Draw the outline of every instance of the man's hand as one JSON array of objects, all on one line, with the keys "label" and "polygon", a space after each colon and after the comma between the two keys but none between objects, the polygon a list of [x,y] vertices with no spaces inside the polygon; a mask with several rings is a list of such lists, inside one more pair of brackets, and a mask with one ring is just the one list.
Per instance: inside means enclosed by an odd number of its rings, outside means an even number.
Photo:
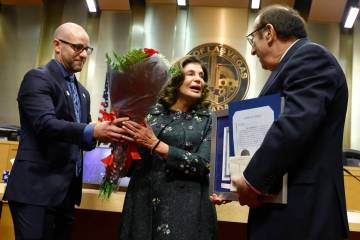
[{"label": "man's hand", "polygon": [[111,122],[112,121],[106,121],[96,124],[94,129],[93,136],[96,139],[102,142],[107,143],[111,142],[112,143],[120,142],[124,140],[132,140],[132,138],[130,138],[125,134],[127,134],[125,130],[121,128],[121,123],[130,119],[128,117],[124,117],[122,118],[118,118]]},{"label": "man's hand", "polygon": [[255,208],[260,206],[262,203],[259,199],[260,195],[253,190],[246,181],[243,177],[239,178],[233,178],[231,179],[234,184],[235,184],[237,188],[237,192],[239,196],[239,201],[240,205],[247,205],[251,208]]}]

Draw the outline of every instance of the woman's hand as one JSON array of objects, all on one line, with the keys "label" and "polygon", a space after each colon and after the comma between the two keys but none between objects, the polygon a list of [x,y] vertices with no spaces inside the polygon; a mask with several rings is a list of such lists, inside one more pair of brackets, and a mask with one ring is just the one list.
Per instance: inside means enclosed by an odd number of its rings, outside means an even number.
[{"label": "woman's hand", "polygon": [[142,125],[130,120],[122,122],[122,127],[128,134],[128,135],[132,137],[133,141],[142,146],[149,149],[152,149],[158,141],[158,140],[153,131],[150,127]]},{"label": "woman's hand", "polygon": [[132,141],[144,147],[149,149],[151,154],[155,153],[155,152],[161,156],[163,160],[167,160],[168,159],[169,147],[167,144],[159,140],[154,133],[151,127],[149,127],[146,123],[146,127],[133,121],[128,120],[130,121],[124,121],[122,125],[122,128],[127,132],[129,136],[131,136],[133,140]]},{"label": "woman's hand", "polygon": [[219,205],[225,204],[231,202],[230,200],[224,200],[222,193],[221,195],[216,195],[218,194],[213,193],[209,198],[212,203]]}]

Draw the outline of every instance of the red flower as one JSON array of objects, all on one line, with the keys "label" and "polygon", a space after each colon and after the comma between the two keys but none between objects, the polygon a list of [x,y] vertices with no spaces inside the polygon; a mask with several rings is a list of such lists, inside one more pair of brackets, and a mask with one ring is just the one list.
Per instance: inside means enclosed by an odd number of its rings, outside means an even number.
[{"label": "red flower", "polygon": [[102,115],[103,120],[108,121],[112,121],[116,119],[116,115],[115,112],[113,112],[109,113],[104,110],[100,110],[100,112]]},{"label": "red flower", "polygon": [[144,48],[144,51],[149,57],[155,54],[155,53],[159,53],[159,52],[153,49],[149,48]]}]

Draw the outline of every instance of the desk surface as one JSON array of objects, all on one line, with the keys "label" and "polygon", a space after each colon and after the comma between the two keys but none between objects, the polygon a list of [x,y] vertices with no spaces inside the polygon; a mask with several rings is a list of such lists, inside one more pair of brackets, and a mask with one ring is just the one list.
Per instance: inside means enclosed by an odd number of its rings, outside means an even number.
[{"label": "desk surface", "polygon": [[[90,189],[83,189],[82,202],[81,206],[78,208],[83,209],[105,211],[121,212],[123,207],[123,203],[125,198],[125,192],[116,192],[112,194],[110,199],[104,200],[98,198],[98,190]],[[220,206],[216,206],[217,212],[218,221],[247,223],[247,219],[249,208],[246,206],[242,206],[237,202],[232,202]],[[348,216],[350,231],[360,232],[360,211],[354,211],[348,210]]]},{"label": "desk surface", "polygon": [[[106,200],[100,199],[98,197],[99,191],[94,189],[83,189],[82,200],[81,206],[78,208],[89,210],[107,211],[116,212],[121,212],[123,207],[123,203],[125,198],[125,192],[116,192],[111,195],[110,199]],[[248,207],[244,206],[240,206],[238,202],[231,202],[221,206],[216,206],[217,212],[218,221],[247,223]],[[356,232],[360,232],[360,211],[354,211],[348,210],[348,216],[350,231]],[[0,183],[0,200],[2,198],[6,184]]]}]

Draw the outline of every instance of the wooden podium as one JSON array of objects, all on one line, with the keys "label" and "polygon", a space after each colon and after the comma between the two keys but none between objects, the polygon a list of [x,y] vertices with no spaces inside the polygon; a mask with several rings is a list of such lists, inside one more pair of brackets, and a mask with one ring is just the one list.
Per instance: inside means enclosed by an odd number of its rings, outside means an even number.
[{"label": "wooden podium", "polygon": [[[76,238],[82,240],[84,235],[91,236],[83,239],[96,239],[97,234],[111,230],[115,235],[117,230],[125,197],[125,192],[117,192],[113,194],[109,200],[103,200],[98,198],[98,190],[92,189],[83,189],[81,206],[77,209],[75,227],[74,229]],[[236,234],[241,239],[245,239],[245,235],[248,211],[248,207],[241,206],[236,202],[232,202],[221,206],[216,206],[219,225],[219,240],[232,239],[227,237]],[[346,197],[350,230],[350,235],[349,240],[353,240],[360,239],[360,182],[345,172],[344,176]],[[14,240],[13,225],[8,205],[5,201],[2,205],[2,210],[0,216],[0,240]],[[11,165],[9,159],[14,158],[16,154],[17,146],[17,142],[9,142],[0,142],[0,166],[1,174],[5,169],[10,171]],[[352,174],[360,178],[360,167],[346,167]],[[0,182],[0,199],[2,199],[6,184]],[[242,236],[239,236],[239,228],[244,231]],[[78,236],[82,236],[80,239]]]},{"label": "wooden podium", "polygon": [[[345,187],[346,201],[347,209],[355,210],[360,212],[360,181],[356,179],[352,176],[345,172],[344,173],[344,181]],[[353,175],[360,179],[360,167],[354,167],[346,166],[345,168]]]}]

